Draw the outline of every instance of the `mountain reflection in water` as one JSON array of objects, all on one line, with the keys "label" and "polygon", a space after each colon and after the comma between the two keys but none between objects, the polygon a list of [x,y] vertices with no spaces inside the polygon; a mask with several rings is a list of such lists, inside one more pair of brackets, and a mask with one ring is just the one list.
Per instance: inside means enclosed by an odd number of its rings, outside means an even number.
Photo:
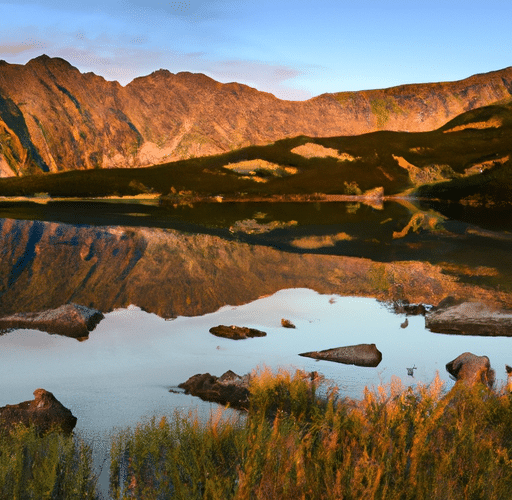
[{"label": "mountain reflection in water", "polygon": [[[383,300],[399,299],[434,304],[449,294],[510,305],[512,259],[510,231],[473,224],[468,220],[451,220],[438,211],[422,209],[406,201],[399,203],[385,203],[383,211],[365,205],[341,203],[212,203],[164,209],[153,203],[50,202],[44,206],[32,203],[0,204],[0,215],[11,217],[0,220],[0,310],[4,314],[51,309],[71,301],[106,312],[133,304],[162,317],[195,316],[214,311],[226,304],[240,305],[285,288],[307,287],[322,293],[376,297]],[[495,224],[496,219],[490,211],[487,218]]]}]

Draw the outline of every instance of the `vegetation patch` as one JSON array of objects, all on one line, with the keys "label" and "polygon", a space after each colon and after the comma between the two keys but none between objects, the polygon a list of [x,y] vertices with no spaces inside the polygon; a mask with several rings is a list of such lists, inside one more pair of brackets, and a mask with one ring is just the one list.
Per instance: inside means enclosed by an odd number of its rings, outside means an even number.
[{"label": "vegetation patch", "polygon": [[0,498],[17,500],[34,499],[57,500],[65,499],[74,500],[92,499],[96,498],[96,485],[97,479],[92,470],[92,450],[76,437],[64,435],[56,432],[40,436],[35,429],[20,426],[10,432],[2,435],[0,441]]},{"label": "vegetation patch", "polygon": [[208,423],[202,424],[192,415],[155,420],[119,434],[113,439],[110,475],[113,498],[256,499],[370,499],[419,499],[483,498],[496,500],[507,498],[512,484],[512,441],[510,434],[512,397],[504,391],[492,392],[482,386],[469,387],[459,384],[447,395],[438,377],[429,385],[404,388],[397,379],[388,386],[366,391],[362,401],[343,400],[336,387],[326,387],[319,375],[298,371],[294,373],[265,370],[251,378],[251,405],[246,415],[239,419],[229,418],[221,412],[214,414]]},{"label": "vegetation patch", "polygon": [[257,182],[266,182],[271,177],[284,177],[296,174],[298,169],[294,167],[284,167],[277,164],[260,159],[241,161],[233,164],[231,163],[223,166],[223,168],[244,176],[243,179],[248,179]]},{"label": "vegetation patch", "polygon": [[290,243],[292,246],[297,248],[310,250],[315,249],[330,247],[334,247],[338,241],[349,241],[353,240],[353,237],[344,232],[341,232],[334,235],[314,236],[305,237],[293,239]]},{"label": "vegetation patch", "polygon": [[323,158],[330,157],[338,159],[340,161],[351,161],[360,160],[360,157],[355,157],[347,153],[341,153],[337,150],[332,148],[327,148],[319,144],[308,142],[308,143],[298,146],[291,150],[292,153],[300,155],[306,158]]},{"label": "vegetation patch", "polygon": [[472,122],[459,125],[449,129],[442,131],[445,133],[456,132],[467,129],[479,129],[498,128],[503,125],[503,120],[498,117],[493,117],[486,121]]}]

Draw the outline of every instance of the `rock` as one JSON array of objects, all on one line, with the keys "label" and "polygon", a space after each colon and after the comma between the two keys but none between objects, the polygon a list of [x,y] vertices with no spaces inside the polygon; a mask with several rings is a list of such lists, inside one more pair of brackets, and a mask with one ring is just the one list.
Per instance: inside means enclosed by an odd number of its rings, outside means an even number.
[{"label": "rock", "polygon": [[485,336],[512,336],[512,311],[508,310],[498,310],[479,302],[472,302],[454,303],[450,301],[443,301],[432,311],[426,315],[425,324],[426,328],[435,333],[454,334],[461,334]]},{"label": "rock", "polygon": [[469,352],[465,352],[453,360],[446,364],[446,370],[458,381],[462,381],[470,386],[474,385],[477,383],[482,383],[491,388],[495,379],[495,372],[490,366],[490,362],[488,356],[479,356]]},{"label": "rock", "polygon": [[0,408],[0,429],[4,430],[8,430],[18,423],[27,426],[34,425],[39,433],[43,434],[53,430],[60,431],[68,434],[72,432],[76,424],[77,420],[72,414],[70,410],[65,407],[56,399],[52,393],[40,388],[34,391],[34,401],[27,401],[14,405],[9,405]]},{"label": "rock", "polygon": [[104,317],[101,312],[81,305],[73,304],[66,304],[55,309],[38,312],[17,313],[6,317],[0,318],[0,331],[6,331],[14,329],[37,329],[52,334],[56,334],[71,337],[80,340],[87,338],[89,334]]},{"label": "rock", "polygon": [[219,325],[219,326],[210,328],[209,332],[216,336],[236,340],[245,339],[255,337],[263,337],[267,335],[266,332],[251,328],[232,325],[231,326]]},{"label": "rock", "polygon": [[180,388],[184,389],[186,394],[190,394],[199,397],[205,401],[215,402],[224,405],[228,405],[233,408],[240,409],[247,409],[249,400],[249,374],[242,377],[229,370],[220,377],[214,376],[208,373],[195,375],[189,378],[186,382],[179,384]]},{"label": "rock", "polygon": [[319,351],[308,352],[300,354],[300,356],[309,357],[320,360],[334,361],[339,363],[350,364],[367,367],[375,367],[379,365],[382,359],[382,353],[377,349],[375,344],[361,344],[357,345],[341,347]]},{"label": "rock", "polygon": [[286,319],[282,318],[284,319],[281,319],[281,325],[286,328],[296,328],[296,327],[290,320]]},{"label": "rock", "polygon": [[393,308],[396,314],[405,314],[410,316],[417,315],[426,315],[426,307],[422,304],[410,304],[408,300],[398,300],[393,302]]}]

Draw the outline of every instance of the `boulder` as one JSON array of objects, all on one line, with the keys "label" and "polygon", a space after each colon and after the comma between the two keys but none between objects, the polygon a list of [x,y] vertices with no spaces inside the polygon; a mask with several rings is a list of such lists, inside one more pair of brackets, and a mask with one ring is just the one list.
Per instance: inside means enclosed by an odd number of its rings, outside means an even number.
[{"label": "boulder", "polygon": [[52,393],[40,388],[34,391],[34,400],[30,401],[26,401],[15,405],[8,405],[0,408],[0,429],[4,430],[8,430],[14,426],[20,424],[27,426],[34,425],[39,433],[42,434],[52,431],[60,431],[68,434],[72,432],[76,424],[77,420],[72,414],[70,410],[63,406],[55,397]]},{"label": "boulder", "polygon": [[179,384],[180,388],[184,389],[186,394],[190,394],[198,397],[205,401],[213,402],[239,409],[247,409],[249,400],[249,374],[242,377],[229,370],[220,377],[216,377],[208,373],[195,375],[189,378],[186,382]]},{"label": "boulder", "polygon": [[219,326],[210,328],[209,332],[216,336],[236,340],[245,339],[253,337],[262,337],[266,336],[266,332],[251,328],[232,325],[231,326],[219,325]]},{"label": "boulder", "polygon": [[493,369],[491,369],[489,358],[486,356],[479,356],[469,352],[465,352],[453,360],[446,364],[446,369],[457,381],[461,381],[471,386],[481,382],[491,388],[494,383],[495,377],[495,373]]},{"label": "boulder", "polygon": [[375,367],[379,365],[382,359],[382,353],[377,349],[375,344],[358,344],[360,345],[347,346],[324,350],[322,351],[314,351],[300,354],[300,356],[309,357],[320,360],[332,361],[345,364],[351,364],[366,367]]},{"label": "boulder", "polygon": [[425,324],[426,328],[435,333],[452,334],[459,334],[486,336],[512,336],[512,311],[508,310],[500,310],[479,302],[467,302],[457,303],[446,299],[430,312],[426,315]]},{"label": "boulder", "polygon": [[83,340],[87,338],[89,334],[104,317],[100,311],[81,305],[71,303],[59,307],[55,309],[38,312],[17,313],[6,317],[0,318],[0,331],[8,331],[14,329],[37,329],[48,333],[61,335]]}]

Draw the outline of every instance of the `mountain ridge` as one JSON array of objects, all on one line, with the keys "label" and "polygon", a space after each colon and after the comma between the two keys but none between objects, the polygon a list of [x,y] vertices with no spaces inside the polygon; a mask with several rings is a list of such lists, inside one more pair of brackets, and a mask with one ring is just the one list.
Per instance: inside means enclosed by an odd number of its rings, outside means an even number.
[{"label": "mountain ridge", "polygon": [[0,61],[0,177],[19,176],[37,173],[100,168],[138,167],[195,157],[222,153],[247,146],[268,144],[280,139],[302,135],[320,137],[355,135],[382,130],[417,132],[436,129],[461,113],[479,107],[512,99],[512,67],[472,76],[461,81],[404,85],[383,89],[323,94],[305,101],[283,101],[270,94],[236,82],[222,84],[205,75],[186,72],[174,74],[166,70],[157,70],[149,75],[136,78],[125,86],[92,73],[82,73],[64,59],[42,55],[23,65],[15,65]]}]

